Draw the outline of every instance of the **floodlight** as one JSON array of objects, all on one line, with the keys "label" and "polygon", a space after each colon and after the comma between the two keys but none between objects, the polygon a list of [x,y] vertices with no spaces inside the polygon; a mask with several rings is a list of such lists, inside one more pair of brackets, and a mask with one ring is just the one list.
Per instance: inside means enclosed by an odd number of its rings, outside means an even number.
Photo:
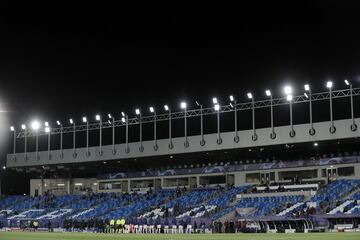
[{"label": "floodlight", "polygon": [[21,127],[24,131],[26,129],[26,125],[24,124],[22,124]]},{"label": "floodlight", "polygon": [[100,115],[97,114],[95,117],[97,121],[100,121],[101,118]]},{"label": "floodlight", "polygon": [[111,120],[112,116],[109,112],[108,114],[108,118],[110,118]]},{"label": "floodlight", "polygon": [[61,125],[60,121],[58,121],[56,122],[59,127]]},{"label": "floodlight", "polygon": [[10,129],[11,131],[15,131],[15,130],[14,126],[11,126]]},{"label": "floodlight", "polygon": [[70,124],[74,124],[74,123],[73,119],[69,119]]},{"label": "floodlight", "polygon": [[34,130],[38,130],[40,127],[40,123],[37,121],[33,121],[31,124],[32,129]]},{"label": "floodlight", "polygon": [[313,144],[316,148],[318,145],[318,143],[316,142]]},{"label": "floodlight", "polygon": [[309,91],[310,89],[310,88],[309,84],[305,84],[304,87],[305,91]]},{"label": "floodlight", "polygon": [[48,121],[47,123],[46,121],[44,124],[45,127],[48,127],[49,125]]},{"label": "floodlight", "polygon": [[271,91],[270,90],[266,90],[266,92],[265,90],[266,96],[271,96]]},{"label": "floodlight", "polygon": [[234,100],[234,99],[233,95],[230,95],[229,98],[232,103]]},{"label": "floodlight", "polygon": [[85,124],[87,122],[87,118],[85,117],[83,117],[82,120]]},{"label": "floodlight", "polygon": [[121,117],[123,118],[121,119],[124,124],[126,122],[125,117]]},{"label": "floodlight", "polygon": [[252,93],[248,92],[250,93],[247,93],[247,97],[250,99],[252,99],[253,98]]},{"label": "floodlight", "polygon": [[347,86],[351,85],[350,84],[350,83],[346,78],[344,81]]},{"label": "floodlight", "polygon": [[1,167],[4,169],[2,170],[6,170],[6,166]]},{"label": "floodlight", "polygon": [[151,113],[154,113],[154,109],[155,108],[151,107],[149,109]]},{"label": "floodlight", "polygon": [[332,81],[328,81],[326,84],[327,89],[328,88],[332,88],[333,84],[333,82]]},{"label": "floodlight", "polygon": [[218,103],[218,101],[216,97],[212,99],[213,103],[216,104]]},{"label": "floodlight", "polygon": [[289,95],[286,96],[286,100],[288,101],[292,101],[293,97],[290,93]]},{"label": "floodlight", "polygon": [[46,133],[50,133],[50,127],[46,126],[48,127],[45,127],[45,131]]},{"label": "floodlight", "polygon": [[165,112],[166,111],[170,110],[169,109],[168,105],[164,105]]},{"label": "floodlight", "polygon": [[215,111],[219,111],[220,109],[220,105],[219,104],[215,104],[214,107]]},{"label": "floodlight", "polygon": [[121,112],[122,116],[125,117],[125,113],[123,112]]},{"label": "floodlight", "polygon": [[292,89],[291,86],[285,86],[284,88],[284,92],[287,96],[288,95],[292,93]]},{"label": "floodlight", "polygon": [[138,109],[135,110],[136,115],[140,115],[140,110]]},{"label": "floodlight", "polygon": [[187,105],[186,102],[181,102],[181,109],[186,109]]},{"label": "floodlight", "polygon": [[309,98],[308,94],[305,92],[304,95],[306,98]]}]

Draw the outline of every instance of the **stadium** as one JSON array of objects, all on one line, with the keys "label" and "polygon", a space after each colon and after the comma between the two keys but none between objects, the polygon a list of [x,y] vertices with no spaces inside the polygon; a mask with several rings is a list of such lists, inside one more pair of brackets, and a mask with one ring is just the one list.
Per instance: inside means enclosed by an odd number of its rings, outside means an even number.
[{"label": "stadium", "polygon": [[[221,80],[217,82],[188,80],[184,89],[178,89],[182,80],[155,81],[154,76],[160,76],[164,68],[170,69],[175,65],[186,66],[192,59],[184,58],[175,62],[182,54],[178,53],[168,61],[175,63],[135,63],[135,67],[127,65],[129,76],[138,71],[145,71],[144,76],[154,75],[147,83],[135,82],[139,75],[119,87],[111,80],[107,83],[95,77],[85,84],[70,77],[73,88],[59,82],[52,81],[43,87],[31,88],[34,93],[26,93],[28,89],[15,84],[16,89],[22,88],[27,97],[0,113],[7,115],[6,131],[1,133],[6,140],[2,148],[7,152],[0,175],[0,239],[6,240],[47,239],[218,239],[360,239],[360,78],[354,73],[326,78],[306,78],[266,82],[238,80],[231,82]],[[62,60],[56,60],[57,67],[53,75],[45,60],[39,65],[42,73],[48,67],[47,74],[60,79],[67,66]],[[215,63],[201,70],[199,74],[217,75],[220,71]],[[91,71],[91,57],[80,57],[85,63],[87,76],[97,75]],[[48,28],[45,35],[49,49],[55,41]],[[112,62],[123,53],[113,52],[108,56]],[[55,57],[66,56],[67,61],[72,61],[65,52],[57,51]],[[88,33],[79,37],[81,41],[93,38]],[[102,71],[115,67],[96,64]],[[33,62],[30,73],[38,73]],[[71,75],[77,76],[79,70],[71,70]],[[145,72],[149,65],[157,70]],[[286,66],[287,59],[276,64]],[[71,68],[84,67],[77,62]],[[20,98],[18,94],[12,94],[11,99]],[[101,46],[95,51],[107,52]],[[169,70],[169,76],[180,74]],[[132,29],[143,24],[130,24]],[[273,53],[271,59],[282,58]],[[70,36],[79,30],[74,27]],[[126,54],[126,62],[133,62]],[[279,54],[286,56],[287,49]],[[128,97],[135,92],[138,97]],[[226,60],[219,59],[217,65]],[[92,29],[94,24],[87,23]]]}]

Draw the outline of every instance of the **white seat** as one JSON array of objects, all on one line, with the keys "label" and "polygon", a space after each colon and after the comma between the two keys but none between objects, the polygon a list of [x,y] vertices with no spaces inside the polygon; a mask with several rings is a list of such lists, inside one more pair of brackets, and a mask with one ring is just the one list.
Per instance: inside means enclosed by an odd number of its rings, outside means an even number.
[{"label": "white seat", "polygon": [[164,226],[164,233],[167,234],[169,233],[169,226],[165,225],[167,226]]}]

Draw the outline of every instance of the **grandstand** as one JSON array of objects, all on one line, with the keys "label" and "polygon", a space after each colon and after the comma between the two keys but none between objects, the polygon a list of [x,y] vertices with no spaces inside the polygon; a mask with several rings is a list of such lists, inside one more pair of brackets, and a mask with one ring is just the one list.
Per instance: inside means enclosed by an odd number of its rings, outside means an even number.
[{"label": "grandstand", "polygon": [[[304,105],[312,104],[302,96],[295,96],[290,103],[284,98],[246,103],[234,103],[216,108],[186,109],[182,111],[150,116],[138,116],[132,119],[123,113],[122,119],[117,121],[109,113],[109,121],[102,121],[101,115],[95,118],[101,121],[94,124],[64,126],[58,121],[59,128],[47,129],[25,129],[14,133],[14,146],[25,147],[23,151],[15,151],[7,156],[7,169],[19,174],[26,173],[30,179],[29,194],[21,195],[2,196],[0,200],[0,226],[4,231],[25,230],[68,232],[120,233],[133,234],[255,233],[307,233],[312,232],[359,231],[360,207],[360,157],[357,124],[360,120],[356,118],[317,122],[293,124],[266,128],[238,130],[236,120],[233,124],[235,131],[221,132],[219,127],[215,133],[195,135],[187,135],[185,123],[185,136],[177,136],[156,140],[157,125],[164,124],[171,129],[171,121],[203,120],[204,116],[216,115],[220,125],[220,113],[225,117],[236,116],[243,110],[250,110],[254,113],[255,109],[295,104]],[[116,138],[116,128],[125,128],[126,132],[145,123],[150,123],[154,130],[153,140],[129,142],[127,135],[118,142],[102,145],[102,139],[107,137]],[[346,89],[312,95],[319,101],[334,99],[339,100],[360,95],[360,89]],[[73,139],[85,131],[87,136],[85,147],[79,147],[73,141],[73,148],[62,148],[63,135],[71,135]],[[89,145],[88,131],[98,131],[99,144]],[[37,147],[31,152],[25,145],[35,137]],[[38,138],[48,139],[47,148],[38,145]],[[50,141],[59,145],[50,147]]]}]

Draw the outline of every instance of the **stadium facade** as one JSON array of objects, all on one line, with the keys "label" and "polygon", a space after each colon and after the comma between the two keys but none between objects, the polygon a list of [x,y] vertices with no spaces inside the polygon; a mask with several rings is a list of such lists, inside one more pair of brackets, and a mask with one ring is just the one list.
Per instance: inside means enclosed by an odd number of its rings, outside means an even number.
[{"label": "stadium facade", "polygon": [[[70,231],[116,231],[110,220],[125,218],[127,224],[121,224],[125,232],[161,232],[174,233],[199,231],[204,232],[301,232],[345,229],[352,232],[359,228],[360,208],[360,182],[359,119],[354,116],[355,100],[360,93],[358,88],[333,91],[329,84],[329,92],[311,94],[309,86],[305,87],[307,94],[293,97],[290,90],[285,98],[273,99],[270,92],[266,101],[255,101],[252,95],[247,95],[252,102],[238,103],[231,97],[231,104],[220,106],[217,99],[213,99],[214,107],[210,108],[187,109],[186,104],[182,103],[182,111],[173,113],[166,107],[166,113],[157,115],[153,108],[151,116],[142,116],[138,110],[136,118],[130,118],[124,113],[119,121],[109,114],[107,122],[98,115],[96,124],[92,124],[84,117],[84,125],[77,125],[73,122],[67,127],[58,122],[59,128],[44,128],[28,129],[25,125],[21,131],[14,131],[14,152],[7,155],[7,167],[19,172],[27,172],[30,176],[30,196],[9,196],[0,201],[2,225],[11,228],[26,228],[28,221],[37,222],[44,228],[48,225],[54,228]],[[313,122],[312,103],[329,101],[330,121]],[[289,125],[274,127],[273,108],[279,106],[289,106]],[[334,119],[333,100],[344,101],[349,100],[350,118]],[[256,128],[256,113],[257,109],[270,109],[269,127]],[[292,104],[305,105],[308,121],[294,124]],[[238,125],[242,123],[238,116],[241,111],[252,111],[252,130],[240,130]],[[204,116],[216,116],[216,131],[204,135]],[[188,120],[196,118],[200,121],[199,135],[188,135]],[[153,139],[143,141],[142,127],[145,123],[153,125]],[[183,136],[172,137],[172,121],[182,121]],[[167,139],[157,139],[158,122],[168,124]],[[97,144],[89,145],[89,131],[99,131]],[[139,126],[139,141],[130,142],[128,134]],[[86,137],[85,146],[77,147],[76,137],[84,132]],[[73,148],[63,148],[64,135],[71,135]],[[117,128],[125,129],[121,144],[115,141]],[[35,151],[27,151],[29,142],[35,140]],[[231,125],[232,131],[221,132],[221,125]],[[39,138],[46,140],[46,149],[39,147]],[[111,144],[102,144],[104,136],[111,138]],[[320,151],[317,145],[328,146]],[[51,144],[56,137],[57,147]],[[222,115],[233,120],[224,121]],[[109,130],[108,135],[102,135],[104,130]],[[24,152],[17,149],[19,145],[23,147]]]}]

